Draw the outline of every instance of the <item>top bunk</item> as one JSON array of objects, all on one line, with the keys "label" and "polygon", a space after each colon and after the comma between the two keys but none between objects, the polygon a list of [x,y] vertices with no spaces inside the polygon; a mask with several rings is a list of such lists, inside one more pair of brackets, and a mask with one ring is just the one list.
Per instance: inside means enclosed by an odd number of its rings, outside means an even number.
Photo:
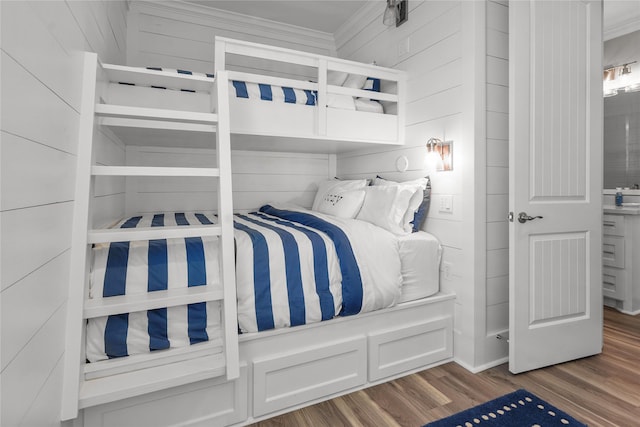
[{"label": "top bunk", "polygon": [[[201,74],[184,70],[132,67],[99,63],[96,113],[100,124],[109,126],[125,144],[198,148],[212,147],[212,133],[217,130],[218,109],[224,108],[228,111],[232,148],[242,150],[279,151],[321,153],[339,153],[372,146],[395,146],[404,144],[405,75],[402,71],[316,54],[232,39],[216,37],[214,74]],[[219,87],[214,83],[225,79]],[[219,102],[224,98],[229,102]]]}]

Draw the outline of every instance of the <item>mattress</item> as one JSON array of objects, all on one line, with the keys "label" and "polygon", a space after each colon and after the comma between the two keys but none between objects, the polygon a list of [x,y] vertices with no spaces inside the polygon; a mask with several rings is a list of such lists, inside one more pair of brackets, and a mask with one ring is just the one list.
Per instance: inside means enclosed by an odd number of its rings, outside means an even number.
[{"label": "mattress", "polygon": [[405,302],[427,297],[436,293],[439,291],[439,269],[442,253],[442,249],[437,237],[422,231],[406,235],[399,236],[399,249],[401,261],[401,271],[403,282],[399,302]]}]

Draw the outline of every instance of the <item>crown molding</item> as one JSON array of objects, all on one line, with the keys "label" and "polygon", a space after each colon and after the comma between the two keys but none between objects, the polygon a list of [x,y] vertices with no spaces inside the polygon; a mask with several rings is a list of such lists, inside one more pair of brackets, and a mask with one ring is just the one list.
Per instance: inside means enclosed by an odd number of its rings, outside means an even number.
[{"label": "crown molding", "polygon": [[273,21],[266,19],[195,4],[183,2],[179,0],[158,2],[156,1],[136,0],[131,2],[131,8],[143,13],[162,13],[174,16],[181,16],[190,22],[221,28],[225,28],[231,31],[253,35],[259,37],[267,37],[325,50],[329,52],[335,52],[335,42],[332,34],[288,24]]},{"label": "crown molding", "polygon": [[366,27],[371,23],[379,19],[380,21],[380,25],[382,25],[382,14],[384,10],[384,6],[382,2],[378,1],[368,1],[335,32],[334,35],[335,45],[336,51],[340,51],[340,49]]},{"label": "crown molding", "polygon": [[603,41],[607,41],[640,30],[640,18],[635,17],[617,25],[613,28],[603,30]]}]

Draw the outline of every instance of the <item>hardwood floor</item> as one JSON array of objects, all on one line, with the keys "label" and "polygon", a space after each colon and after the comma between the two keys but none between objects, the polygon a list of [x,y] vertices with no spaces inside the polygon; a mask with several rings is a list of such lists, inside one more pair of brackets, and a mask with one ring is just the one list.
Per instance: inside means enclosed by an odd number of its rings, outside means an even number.
[{"label": "hardwood floor", "polygon": [[453,362],[393,381],[254,424],[258,427],[289,426],[365,426],[420,426],[516,390],[524,388],[590,426],[617,426],[621,427],[640,426],[640,316],[629,316],[605,307],[604,316],[604,349],[600,355],[586,358],[518,375],[511,374],[505,364],[474,375]]}]

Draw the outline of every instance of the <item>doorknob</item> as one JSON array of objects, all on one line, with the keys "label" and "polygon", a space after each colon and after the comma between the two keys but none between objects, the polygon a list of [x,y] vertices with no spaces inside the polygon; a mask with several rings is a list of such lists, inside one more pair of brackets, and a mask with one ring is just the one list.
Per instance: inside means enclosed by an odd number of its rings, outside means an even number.
[{"label": "doorknob", "polygon": [[535,217],[530,216],[524,212],[520,212],[518,215],[518,221],[521,223],[525,223],[526,221],[530,221],[536,219],[541,219],[544,217],[540,216],[533,216]]}]

